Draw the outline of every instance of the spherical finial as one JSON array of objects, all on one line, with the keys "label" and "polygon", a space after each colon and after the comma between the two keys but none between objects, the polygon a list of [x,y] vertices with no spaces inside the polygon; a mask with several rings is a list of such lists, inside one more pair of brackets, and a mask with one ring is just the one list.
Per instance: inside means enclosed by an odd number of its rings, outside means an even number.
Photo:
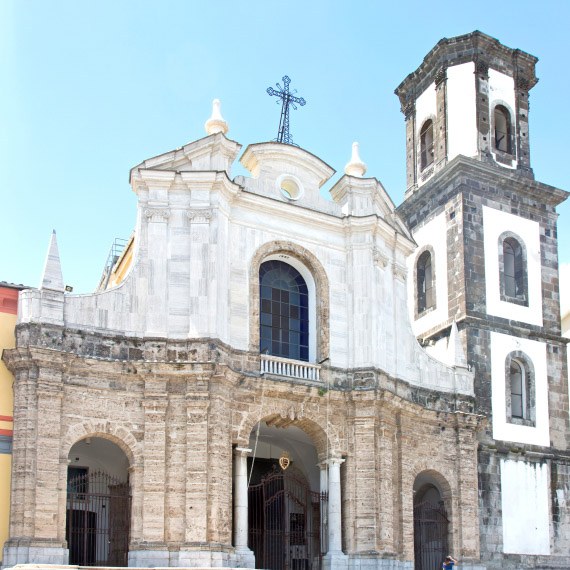
[{"label": "spherical finial", "polygon": [[361,159],[359,155],[359,143],[355,141],[352,145],[352,153],[351,160],[346,164],[345,169],[345,173],[350,176],[361,177],[366,173],[367,168],[365,163]]},{"label": "spherical finial", "polygon": [[211,117],[205,122],[205,129],[207,134],[210,135],[220,133],[226,134],[229,129],[227,122],[223,118],[221,114],[220,107],[221,104],[219,99],[214,99],[213,101]]}]

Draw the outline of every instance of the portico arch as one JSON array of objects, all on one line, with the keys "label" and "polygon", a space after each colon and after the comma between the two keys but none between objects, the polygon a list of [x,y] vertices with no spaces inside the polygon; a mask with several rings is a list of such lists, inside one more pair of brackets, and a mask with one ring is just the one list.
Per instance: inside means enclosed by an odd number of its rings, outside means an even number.
[{"label": "portico arch", "polygon": [[298,416],[291,410],[286,416],[276,413],[267,415],[260,421],[249,425],[250,429],[247,447],[236,447],[234,455],[234,543],[236,551],[255,556],[255,566],[279,570],[283,567],[315,567],[325,555],[344,556],[341,550],[341,496],[340,465],[345,460],[338,456],[338,439],[332,448],[327,434],[317,422]]},{"label": "portico arch", "polygon": [[109,438],[95,437],[87,437],[78,441],[71,447],[68,457],[65,510],[66,520],[65,536],[68,547],[70,564],[84,566],[126,566],[128,562],[128,554],[131,518],[131,496],[129,478],[129,461],[123,450]]},{"label": "portico arch", "polygon": [[421,472],[416,476],[413,487],[414,549],[415,570],[428,570],[441,566],[442,561],[449,552],[451,525],[451,487],[443,475],[435,470],[426,470]]}]

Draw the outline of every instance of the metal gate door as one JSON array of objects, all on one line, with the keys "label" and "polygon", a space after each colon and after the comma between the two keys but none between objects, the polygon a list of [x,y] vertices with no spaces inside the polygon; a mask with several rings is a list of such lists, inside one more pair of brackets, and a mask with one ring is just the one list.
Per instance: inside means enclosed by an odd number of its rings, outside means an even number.
[{"label": "metal gate door", "polygon": [[325,512],[326,504],[326,494],[312,491],[301,477],[283,472],[276,471],[266,474],[259,484],[250,486],[248,491],[249,507],[249,547],[255,554],[256,568],[275,570],[320,570],[323,551],[321,537],[324,532],[321,523],[321,512]]},{"label": "metal gate door", "polygon": [[69,564],[84,566],[127,566],[130,522],[131,500],[128,483],[120,480],[100,471],[90,473],[86,472],[68,479],[67,504],[66,535],[69,551]]},{"label": "metal gate door", "polygon": [[441,504],[424,501],[414,506],[414,546],[415,570],[440,570],[444,559],[448,554],[448,520],[444,506]]}]

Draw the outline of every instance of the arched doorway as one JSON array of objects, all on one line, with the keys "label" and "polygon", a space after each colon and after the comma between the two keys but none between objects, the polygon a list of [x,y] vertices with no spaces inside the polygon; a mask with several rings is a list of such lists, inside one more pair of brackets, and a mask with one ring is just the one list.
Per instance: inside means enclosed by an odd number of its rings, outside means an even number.
[{"label": "arched doorway", "polygon": [[69,564],[83,566],[127,566],[131,508],[131,500],[128,476],[128,460],[124,453],[117,445],[106,439],[95,437],[88,437],[74,444],[70,451],[68,461],[66,516],[66,536],[69,552]]},{"label": "arched doorway", "polygon": [[311,570],[320,568],[325,548],[326,493],[321,492],[321,476],[316,449],[307,434],[298,427],[290,426],[285,429],[263,423],[253,430],[250,440],[250,448],[254,450],[254,456],[248,459],[248,546],[255,556],[255,567],[273,570]]},{"label": "arched doorway", "polygon": [[415,570],[440,570],[444,559],[449,553],[448,542],[449,522],[442,494],[435,481],[426,476],[419,475],[414,486],[414,548]]}]

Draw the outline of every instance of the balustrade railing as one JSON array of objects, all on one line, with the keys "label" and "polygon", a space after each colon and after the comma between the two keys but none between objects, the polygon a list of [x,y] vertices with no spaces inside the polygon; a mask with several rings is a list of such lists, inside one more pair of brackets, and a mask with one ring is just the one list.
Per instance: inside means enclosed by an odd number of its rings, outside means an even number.
[{"label": "balustrade railing", "polygon": [[306,362],[277,357],[268,355],[261,355],[261,373],[314,381],[320,381],[320,366]]}]

